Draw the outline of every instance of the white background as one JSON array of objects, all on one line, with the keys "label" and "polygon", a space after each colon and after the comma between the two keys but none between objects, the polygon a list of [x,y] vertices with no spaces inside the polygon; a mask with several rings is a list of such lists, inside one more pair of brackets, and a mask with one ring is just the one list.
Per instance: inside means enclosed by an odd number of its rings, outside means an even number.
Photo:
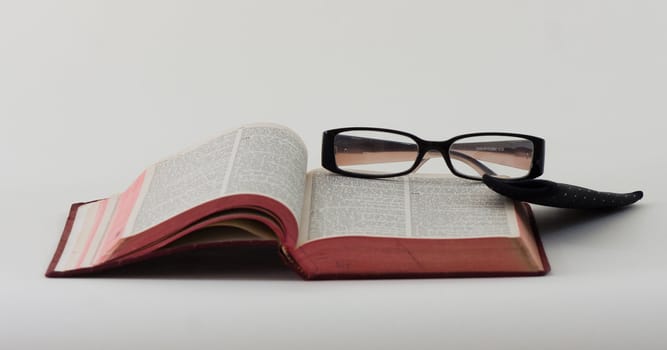
[{"label": "white background", "polygon": [[[0,343],[2,348],[101,349],[143,348],[310,349],[374,348],[393,349],[499,348],[524,349],[603,348],[664,348],[667,343],[667,241],[665,215],[667,80],[667,3],[656,1],[301,1],[42,1],[0,2]],[[635,207],[607,216],[536,207],[535,214],[553,270],[547,277],[304,282],[288,270],[246,270],[196,277],[178,274],[136,278],[48,279],[42,276],[55,249],[71,202],[91,200],[122,191],[147,165],[225,130],[247,122],[280,122],[302,135],[309,149],[309,168],[319,167],[320,131],[334,127],[367,125],[403,129],[429,139],[445,139],[463,132],[500,130],[542,135],[547,141],[545,178],[610,191],[645,190],[645,198]],[[442,162],[435,171],[447,171]]]}]

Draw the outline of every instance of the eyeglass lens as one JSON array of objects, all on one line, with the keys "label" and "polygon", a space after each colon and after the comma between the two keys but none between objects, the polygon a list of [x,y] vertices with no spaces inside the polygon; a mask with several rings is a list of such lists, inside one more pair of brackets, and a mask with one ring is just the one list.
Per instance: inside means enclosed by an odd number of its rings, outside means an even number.
[{"label": "eyeglass lens", "polygon": [[[419,145],[416,140],[410,137],[390,132],[369,130],[354,130],[338,133],[334,139],[334,155],[337,168],[350,173],[365,175],[388,176],[403,173],[416,166],[419,156]],[[531,168],[534,152],[534,147],[532,141],[520,137],[500,135],[486,135],[461,138],[452,143],[446,151],[450,159],[454,171],[457,175],[478,178],[485,174],[508,178],[520,178],[528,175]],[[423,161],[428,160],[431,154],[429,152]]]},{"label": "eyeglass lens", "polygon": [[471,177],[480,177],[485,174],[508,178],[520,178],[528,175],[531,168],[534,151],[534,147],[532,141],[518,137],[498,135],[488,135],[462,138],[455,141],[449,148],[448,152],[454,172]]},{"label": "eyeglass lens", "polygon": [[348,131],[336,135],[334,139],[334,153],[336,164],[340,169],[352,173],[374,175],[389,175],[404,172],[410,169],[418,159],[419,147],[416,141],[409,137],[393,133],[377,131]]}]

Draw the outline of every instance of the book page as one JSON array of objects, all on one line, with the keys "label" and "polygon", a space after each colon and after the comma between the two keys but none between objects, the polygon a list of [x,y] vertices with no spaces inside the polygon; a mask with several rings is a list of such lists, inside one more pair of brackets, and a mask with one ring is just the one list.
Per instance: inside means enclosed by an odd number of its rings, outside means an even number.
[{"label": "book page", "polygon": [[84,204],[78,207],[67,241],[60,258],[55,268],[58,271],[71,269],[88,267],[93,265],[96,257],[102,247],[104,236],[112,222],[112,217],[117,211],[121,196],[117,195],[108,198]]},{"label": "book page", "polygon": [[227,132],[197,147],[162,161],[149,168],[142,191],[122,237],[127,237],[141,232],[171,217],[203,203],[223,196],[238,193],[254,193],[271,197],[283,203],[298,217],[302,207],[306,165],[307,159],[305,146],[299,136],[287,128],[269,124],[259,124],[246,126]]},{"label": "book page", "polygon": [[267,127],[255,127],[251,128],[243,128],[236,148],[234,160],[227,176],[228,181],[221,194],[246,193],[254,193],[266,195],[283,202],[294,214],[295,218],[299,218],[302,210],[307,162],[307,153],[305,145],[297,134],[287,128]]},{"label": "book page", "polygon": [[482,183],[461,179],[451,176],[416,175],[385,179],[361,179],[341,176],[321,171],[315,171],[308,174],[307,193],[308,197],[302,219],[302,231],[299,237],[299,245],[311,240],[329,237],[350,235],[367,236],[424,238],[464,238],[500,236],[514,237],[519,235],[513,202],[490,190]]},{"label": "book page", "polygon": [[165,249],[196,244],[203,244],[236,241],[278,240],[274,232],[267,226],[255,220],[241,219],[226,220],[220,223],[211,225],[203,229],[198,230],[176,240],[159,249]]},{"label": "book page", "polygon": [[411,235],[415,237],[435,237],[452,238],[506,236],[510,237],[519,235],[515,214],[514,203],[510,200],[494,192],[478,181],[472,181],[450,176],[419,176],[408,177],[411,220]]}]

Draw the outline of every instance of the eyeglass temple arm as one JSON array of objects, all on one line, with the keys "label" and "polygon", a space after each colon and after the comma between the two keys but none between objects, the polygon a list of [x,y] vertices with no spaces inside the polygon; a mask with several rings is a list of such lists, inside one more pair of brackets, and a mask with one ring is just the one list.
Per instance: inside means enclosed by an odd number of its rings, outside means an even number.
[{"label": "eyeglass temple arm", "polygon": [[[339,156],[337,161],[338,165],[350,165],[410,161],[414,159],[416,150],[416,144],[409,144],[404,142],[383,140],[352,136],[338,135],[339,140],[343,145],[341,150],[336,152]],[[474,158],[459,151],[450,150],[450,157],[462,161],[472,168],[481,175],[487,174],[492,175],[497,175],[495,172]],[[363,154],[369,149],[368,144],[376,145],[380,142],[384,144],[383,152],[373,152],[372,157],[367,157]],[[433,157],[433,152],[428,152],[425,157],[420,166]]]},{"label": "eyeglass temple arm", "polygon": [[507,140],[505,141],[471,142],[456,143],[451,147],[450,152],[457,152],[464,153],[475,159],[486,161],[497,164],[508,166],[519,169],[530,170],[532,163],[532,145],[530,141],[514,140]]},{"label": "eyeglass temple arm", "polygon": [[[412,160],[417,149],[415,144],[396,141],[385,140],[354,136],[338,135],[337,139],[341,149],[336,151],[339,165],[347,165],[381,163],[408,161]],[[530,169],[531,165],[530,148],[526,146],[524,141],[490,141],[488,142],[478,142],[458,143],[452,146],[449,151],[452,157],[462,161],[474,168],[478,172],[486,167],[478,160],[483,160],[498,164],[509,166],[521,169]],[[382,152],[374,152],[372,158],[367,157],[363,154],[379,143],[383,143]],[[467,155],[466,162],[461,158],[463,154]],[[470,162],[474,162],[479,166],[473,166]],[[484,170],[486,174],[491,174],[488,170]],[[454,153],[458,154],[458,158],[454,157]]]},{"label": "eyeglass temple arm", "polygon": [[486,166],[482,163],[475,159],[463,153],[454,150],[450,150],[449,154],[451,158],[456,159],[466,164],[472,168],[481,176],[485,174],[492,176],[496,176],[498,174]]},{"label": "eyeglass temple arm", "polygon": [[[334,151],[338,165],[347,165],[372,164],[409,161],[413,161],[418,148],[416,144],[411,144],[402,142],[377,139],[365,137],[338,135],[336,137],[337,142]],[[377,144],[382,144],[381,151],[368,151],[377,148]]]}]

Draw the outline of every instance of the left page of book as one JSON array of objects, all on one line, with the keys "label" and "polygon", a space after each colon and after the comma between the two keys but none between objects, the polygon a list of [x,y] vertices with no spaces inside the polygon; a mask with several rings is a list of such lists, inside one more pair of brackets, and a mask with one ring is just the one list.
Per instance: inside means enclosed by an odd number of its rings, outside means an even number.
[{"label": "left page of book", "polygon": [[66,242],[54,271],[64,271],[89,267],[102,263],[108,258],[110,251],[119,240],[137,235],[172,217],[208,201],[235,194],[256,194],[272,198],[284,204],[295,217],[299,217],[302,206],[307,157],[305,146],[299,136],[287,128],[272,124],[253,124],[225,132],[209,141],[161,161],[147,168],[125,192],[106,199],[84,204],[78,207]]}]

